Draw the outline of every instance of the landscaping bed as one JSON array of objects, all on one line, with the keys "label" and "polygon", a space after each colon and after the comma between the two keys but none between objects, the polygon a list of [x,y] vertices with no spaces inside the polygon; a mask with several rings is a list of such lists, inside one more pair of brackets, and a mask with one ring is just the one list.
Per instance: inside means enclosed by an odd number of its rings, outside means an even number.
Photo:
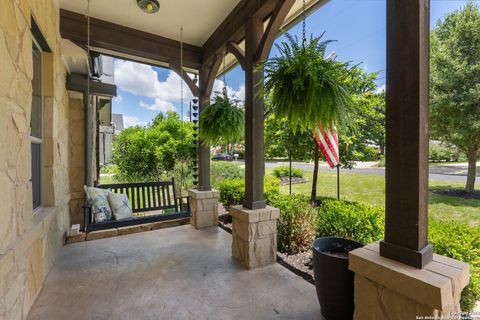
[{"label": "landscaping bed", "polygon": [[[291,182],[292,184],[296,184],[307,183],[308,181],[308,180],[302,177],[292,177]],[[281,182],[280,182],[282,186],[284,185],[288,185],[290,184],[290,180],[289,177],[282,177],[280,178]]]},{"label": "landscaping bed", "polygon": [[[290,270],[313,284],[314,279],[313,275],[311,246],[314,239],[327,236],[341,237],[367,244],[380,240],[384,237],[385,212],[383,207],[348,201],[340,201],[329,198],[320,199],[315,207],[310,204],[309,197],[297,194],[289,195],[281,194],[279,190],[279,180],[275,181],[266,176],[265,191],[266,204],[280,209],[280,218],[277,225],[277,261]],[[435,253],[469,263],[471,268],[471,277],[470,284],[463,290],[461,301],[462,310],[467,311],[472,309],[480,298],[480,227],[454,221],[435,218],[429,218],[429,241],[434,247]],[[237,180],[231,181],[225,180],[220,185],[220,201],[230,206],[242,204],[244,200],[244,182]],[[231,233],[231,218],[221,205],[219,225]]]},{"label": "landscaping bed", "polygon": [[465,199],[476,199],[480,200],[480,192],[477,191],[473,192],[468,192],[464,190],[454,189],[438,189],[436,190],[431,190],[431,192],[437,194],[447,196],[464,198]]}]

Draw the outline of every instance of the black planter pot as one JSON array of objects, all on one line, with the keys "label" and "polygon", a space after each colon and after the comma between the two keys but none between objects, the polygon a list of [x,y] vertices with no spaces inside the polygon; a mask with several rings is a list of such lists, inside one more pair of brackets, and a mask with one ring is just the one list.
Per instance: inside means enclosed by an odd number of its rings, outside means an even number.
[{"label": "black planter pot", "polygon": [[315,240],[313,244],[313,261],[316,291],[321,308],[322,315],[328,320],[350,320],[353,318],[354,306],[354,300],[353,296],[354,288],[354,273],[348,270],[348,252],[363,246],[363,244],[348,239],[332,237],[323,237]]}]

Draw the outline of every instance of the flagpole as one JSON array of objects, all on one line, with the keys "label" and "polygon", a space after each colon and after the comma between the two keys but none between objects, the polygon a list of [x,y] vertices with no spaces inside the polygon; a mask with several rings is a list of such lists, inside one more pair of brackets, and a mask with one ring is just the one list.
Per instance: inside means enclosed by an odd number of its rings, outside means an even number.
[{"label": "flagpole", "polygon": [[340,165],[339,163],[336,167],[337,169],[337,200],[340,200]]}]

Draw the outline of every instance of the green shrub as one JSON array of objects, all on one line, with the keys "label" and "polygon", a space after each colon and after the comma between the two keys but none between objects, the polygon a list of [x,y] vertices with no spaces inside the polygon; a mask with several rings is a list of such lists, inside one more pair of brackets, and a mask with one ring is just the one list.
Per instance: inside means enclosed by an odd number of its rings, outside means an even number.
[{"label": "green shrub", "polygon": [[[289,166],[282,166],[274,168],[273,173],[273,175],[277,177],[277,178],[288,177],[290,176],[290,171]],[[292,168],[292,177],[294,177],[303,178],[304,174],[303,170],[296,168]]]},{"label": "green shrub", "polygon": [[330,199],[325,199],[320,204],[318,208],[318,216],[316,230],[316,237],[335,236],[342,237],[354,240],[366,244],[376,241],[383,238],[384,222],[384,213],[383,208],[357,203],[341,201]]},{"label": "green shrub", "polygon": [[469,285],[462,291],[461,302],[462,310],[467,311],[472,310],[476,303],[480,298],[480,227],[474,227],[451,221],[447,222],[429,219],[429,242],[433,244],[435,253],[466,262],[470,264],[471,270],[471,276]]},{"label": "green shrub", "polygon": [[360,158],[355,160],[362,161],[377,161],[379,158],[379,154],[378,150],[374,147],[370,146],[366,146],[363,151],[363,153]]},{"label": "green shrub", "polygon": [[[323,199],[318,209],[318,218],[316,224],[316,237],[331,236],[336,236],[348,238],[366,244],[382,239],[384,235],[384,209],[380,207],[328,199]],[[474,227],[454,222],[429,219],[429,242],[433,244],[435,253],[469,263],[471,268],[471,279],[469,285],[462,291],[461,304],[462,310],[467,311],[471,310],[480,298],[480,227]]]},{"label": "green shrub", "polygon": [[270,198],[269,205],[280,209],[280,218],[277,227],[278,232],[277,236],[278,250],[284,253],[295,254],[309,249],[314,239],[315,232],[316,209],[310,204],[309,197],[301,195],[295,194],[293,195],[280,195]]},{"label": "green shrub", "polygon": [[434,162],[440,162],[459,161],[459,152],[455,149],[457,148],[441,143],[443,144],[438,144],[430,143],[429,148],[429,161]]},{"label": "green shrub", "polygon": [[213,187],[217,188],[221,182],[225,180],[240,179],[244,179],[244,168],[243,168],[236,164],[231,162],[221,161],[211,162],[211,183]]},{"label": "green shrub", "polygon": [[220,201],[227,208],[234,205],[238,205],[242,204],[244,199],[245,194],[245,184],[243,179],[234,179],[230,180],[225,180],[221,182],[218,187],[220,194]]},{"label": "green shrub", "polygon": [[101,174],[109,174],[114,175],[118,173],[118,167],[116,165],[112,164],[106,164],[108,165],[101,166],[100,171]]},{"label": "green shrub", "polygon": [[[225,180],[220,183],[218,188],[220,192],[220,201],[225,207],[229,207],[233,205],[240,205],[244,203],[245,197],[245,184],[244,179],[234,179],[230,180]],[[268,201],[279,194],[280,181],[276,178],[272,176],[265,176],[264,184],[264,188],[265,198]]]}]

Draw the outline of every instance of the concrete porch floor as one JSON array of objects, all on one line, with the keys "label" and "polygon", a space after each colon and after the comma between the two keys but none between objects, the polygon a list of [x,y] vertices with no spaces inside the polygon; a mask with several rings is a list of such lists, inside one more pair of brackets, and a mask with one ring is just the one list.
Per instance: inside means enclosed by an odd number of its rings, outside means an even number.
[{"label": "concrete porch floor", "polygon": [[277,264],[247,271],[231,258],[231,235],[219,228],[196,230],[189,225],[178,227],[68,245],[61,250],[28,317],[29,320],[47,320],[160,319],[303,319],[322,319],[314,286]]}]

